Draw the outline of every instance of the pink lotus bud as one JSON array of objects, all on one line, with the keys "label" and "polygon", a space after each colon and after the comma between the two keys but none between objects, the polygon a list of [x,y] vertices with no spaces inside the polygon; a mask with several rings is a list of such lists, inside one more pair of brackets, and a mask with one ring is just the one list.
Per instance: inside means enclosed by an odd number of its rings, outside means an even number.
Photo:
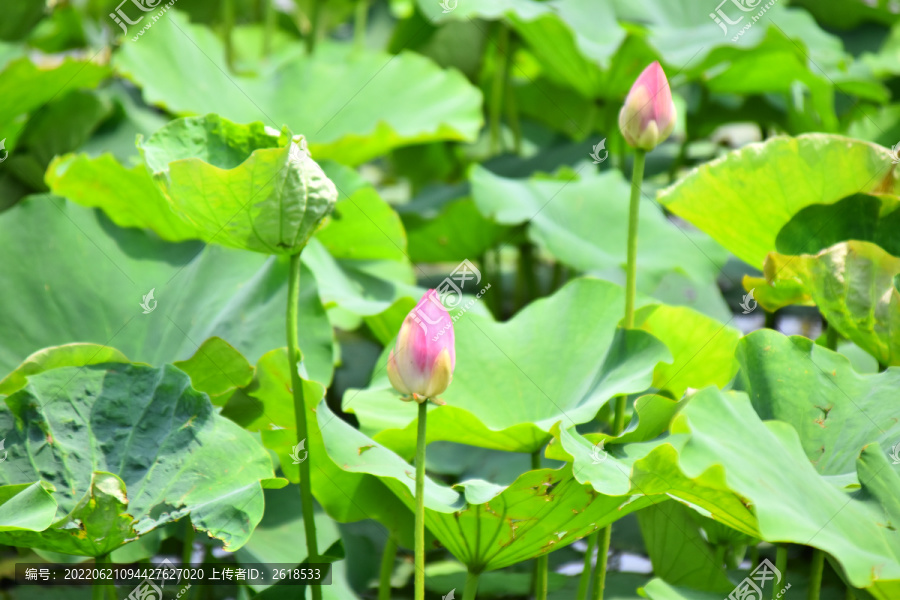
[{"label": "pink lotus bud", "polygon": [[434,289],[427,291],[416,306],[403,321],[395,346],[388,357],[387,370],[389,379],[394,388],[404,394],[411,395],[419,402],[434,398],[446,390],[451,381],[455,363],[454,331],[451,317],[442,304]]},{"label": "pink lotus bud", "polygon": [[628,144],[635,148],[649,151],[668,138],[674,129],[676,112],[667,78],[659,62],[654,62],[645,69],[634,83],[626,98],[619,115],[619,127]]}]

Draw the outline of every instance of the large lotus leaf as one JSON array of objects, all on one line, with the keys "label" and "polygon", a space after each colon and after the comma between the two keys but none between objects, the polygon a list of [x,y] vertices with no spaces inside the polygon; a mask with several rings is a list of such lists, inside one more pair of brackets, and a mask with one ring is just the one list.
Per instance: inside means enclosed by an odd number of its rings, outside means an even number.
[{"label": "large lotus leaf", "polygon": [[666,344],[675,359],[673,363],[659,363],[654,370],[653,387],[670,391],[676,397],[680,398],[688,387],[699,389],[711,384],[721,388],[729,384],[737,369],[737,365],[734,359],[734,349],[741,336],[740,331],[687,307],[663,305],[651,305],[639,309],[635,315],[635,325],[652,334]]},{"label": "large lotus leaf", "polygon": [[[327,176],[334,181],[340,194],[332,216],[318,231],[302,254],[302,261],[314,273],[323,303],[329,309],[339,308],[354,315],[374,315],[382,312],[400,297],[416,295],[413,289],[414,278],[407,250],[406,235],[397,213],[365,182],[353,171],[336,163],[328,162],[322,165]],[[100,207],[118,226],[148,228],[170,242],[202,238],[198,228],[177,215],[142,165],[127,169],[107,154],[93,159],[83,155],[69,155],[57,158],[47,169],[46,180],[52,191],[82,205]],[[343,321],[348,330],[357,326]]]},{"label": "large lotus leaf", "polygon": [[[140,230],[116,228],[103,214],[48,196],[33,196],[0,216],[0,288],[16,292],[0,295],[0,373],[7,373],[40,348],[74,342],[91,342],[118,347],[131,359],[156,365],[192,357],[207,337],[220,336],[253,361],[272,348],[285,345],[284,320],[287,292],[287,260],[197,243],[168,244]],[[308,375],[322,382],[330,381],[333,367],[332,330],[318,296],[314,278],[304,268],[301,286],[299,339]],[[142,300],[152,289],[155,295],[147,301],[148,313],[141,307]],[[18,260],[23,248],[28,248],[29,261]]]},{"label": "large lotus leaf", "polygon": [[109,75],[110,69],[106,66],[88,61],[68,57],[60,62],[54,60],[48,64],[35,64],[30,58],[20,57],[6,64],[0,74],[0,131],[3,131],[2,138],[6,139],[5,150],[12,150],[22,126],[15,123],[17,117],[31,112],[58,96],[63,96],[66,92],[74,89],[95,87]]},{"label": "large lotus leaf", "polygon": [[873,144],[827,134],[809,134],[794,138],[777,137],[762,143],[752,144],[696,168],[674,185],[660,192],[659,199],[668,209],[699,227],[741,259],[754,266],[762,267],[768,253],[776,249],[776,238],[781,229],[802,209],[814,204],[832,204],[855,193],[899,193],[900,189],[888,149]]},{"label": "large lotus leaf", "polygon": [[851,241],[835,245],[814,255],[787,256],[775,253],[770,254],[766,260],[764,272],[769,285],[777,286],[784,282],[791,286],[799,283],[808,298],[819,308],[827,322],[841,334],[867,351],[883,365],[900,365],[900,293],[894,279],[900,272],[900,258],[890,255],[878,246],[869,242]]},{"label": "large lotus leaf", "polygon": [[257,72],[250,74],[226,73],[225,49],[220,39],[206,26],[192,25],[178,12],[172,10],[141,37],[140,43],[126,44],[114,55],[113,66],[143,89],[145,100],[179,115],[215,113],[240,123],[264,119],[276,129],[285,124],[293,131],[305,133],[315,159],[333,159],[353,166],[384,154],[396,147],[438,140],[474,140],[482,124],[481,93],[456,71],[442,70],[426,58],[408,52],[392,55],[380,52],[354,52],[351,45],[322,41],[311,59],[298,42],[277,61],[256,63]]},{"label": "large lotus leaf", "polygon": [[674,419],[671,429],[674,434],[690,434],[679,456],[679,464],[689,478],[716,471],[724,484],[748,502],[758,522],[759,537],[765,540],[803,544],[818,548],[832,555],[853,587],[865,588],[877,598],[886,600],[900,595],[900,534],[888,523],[897,521],[896,499],[900,493],[900,478],[877,443],[850,451],[858,458],[856,465],[860,488],[856,493],[848,494],[827,477],[823,477],[809,461],[797,432],[791,424],[778,421],[761,422],[747,396],[709,388],[698,393]]},{"label": "large lotus leaf", "polygon": [[824,475],[839,475],[855,472],[855,464],[859,451],[868,444],[876,442],[888,448],[900,440],[900,424],[897,420],[897,392],[900,388],[900,369],[889,369],[881,373],[861,374],[856,372],[847,358],[800,336],[787,337],[773,330],[763,329],[744,337],[738,345],[737,357],[741,366],[740,379],[758,414],[764,420],[775,419],[791,424],[797,431],[804,451],[815,468]]},{"label": "large lotus leaf", "polygon": [[[534,452],[550,440],[550,428],[561,419],[567,427],[590,421],[607,401],[615,395],[642,391],[650,385],[652,369],[661,361],[671,360],[665,346],[645,331],[619,329],[625,291],[617,285],[587,277],[572,281],[552,296],[531,303],[507,323],[497,323],[487,316],[465,313],[454,322],[457,361],[452,384],[442,396],[447,405],[431,408],[428,418],[427,441],[442,440],[507,451]],[[416,430],[416,405],[400,402],[398,393],[392,390],[383,367],[386,357],[382,355],[370,388],[363,390],[349,389],[344,396],[343,409],[356,414],[364,431],[376,433],[375,439],[406,457],[414,454]]]},{"label": "large lotus leaf", "polygon": [[[481,213],[507,225],[528,224],[529,235],[561,261],[579,270],[604,273],[614,280],[624,280],[623,269],[626,262],[627,227],[630,185],[617,170],[598,174],[590,172],[574,180],[570,178],[552,178],[510,179],[495,175],[480,166],[471,171],[472,195]],[[638,256],[638,289],[673,303],[688,304],[716,295],[714,281],[727,259],[727,252],[701,232],[682,229],[668,219],[651,200],[644,198],[641,203]],[[676,298],[666,298],[667,276],[674,272],[686,276],[694,287],[694,294]],[[712,312],[724,318],[728,312],[719,298]],[[713,295],[698,293],[698,289],[710,289]]]},{"label": "large lotus leaf", "polygon": [[279,136],[259,122],[240,126],[212,113],[204,117],[189,117],[171,122],[139,144],[146,165],[177,213],[197,227],[202,239],[227,246],[271,254],[294,254],[301,251],[324,218],[328,216],[337,200],[337,189],[310,155],[302,136],[290,137],[285,129]]},{"label": "large lotus leaf", "polygon": [[40,480],[52,485],[60,519],[46,532],[7,532],[0,534],[2,543],[80,555],[99,556],[164,524],[189,515],[194,526],[225,542],[227,548],[240,548],[262,516],[264,506],[262,488],[273,475],[271,460],[254,436],[217,414],[206,396],[192,389],[187,375],[171,366],[158,368],[123,363],[85,364],[75,356],[69,364],[29,375],[19,388],[4,399],[6,404],[0,411],[0,428],[6,433],[7,467],[0,472],[0,481],[12,485]]}]

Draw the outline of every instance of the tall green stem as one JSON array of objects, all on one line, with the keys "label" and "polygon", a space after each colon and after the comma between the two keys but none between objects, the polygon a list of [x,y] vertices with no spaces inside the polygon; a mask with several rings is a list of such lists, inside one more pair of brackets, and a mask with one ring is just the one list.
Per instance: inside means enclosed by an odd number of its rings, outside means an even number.
[{"label": "tall green stem", "polygon": [[579,581],[579,585],[576,597],[576,600],[585,600],[589,591],[592,572],[592,558],[599,537],[596,533],[588,537],[587,548],[585,556],[583,570]]},{"label": "tall green stem", "polygon": [[462,600],[475,600],[480,574],[469,571],[467,574],[467,578]]},{"label": "tall green stem", "polygon": [[358,51],[363,50],[365,46],[365,42],[369,4],[369,0],[357,0],[355,11],[354,24],[354,48]]},{"label": "tall green stem", "polygon": [[[300,272],[300,252],[291,255],[289,279],[287,313],[287,334],[288,354],[291,376],[298,445],[308,439],[307,412],[305,404],[303,384],[299,374],[301,358],[298,340],[298,315]],[[306,458],[299,464],[300,478],[299,484],[301,496],[302,510],[308,557],[307,562],[312,563],[319,562],[311,485],[309,448],[305,448],[307,452]],[[322,590],[320,586],[310,586],[313,600],[322,600]]]},{"label": "tall green stem", "polygon": [[607,559],[611,543],[611,524],[600,530],[598,540],[599,546],[596,567],[596,578],[594,582],[593,597],[594,600],[601,600],[604,598],[606,578],[608,567]]},{"label": "tall green stem", "polygon": [[274,4],[276,0],[263,0],[265,6],[264,13],[264,27],[263,50],[263,56],[268,57],[271,52],[271,44],[275,33],[277,16]]},{"label": "tall green stem", "polygon": [[234,28],[235,18],[234,0],[224,0],[222,7],[223,32],[226,63],[229,70],[234,71],[234,55],[232,37],[232,33]]},{"label": "tall green stem", "polygon": [[828,349],[836,351],[837,350],[839,335],[837,331],[830,323],[826,323],[826,343],[825,345]]},{"label": "tall green stem", "polygon": [[390,600],[391,596],[391,579],[398,548],[398,544],[393,536],[389,536],[387,541],[383,550],[380,572],[378,600]]},{"label": "tall green stem", "polygon": [[[787,546],[783,544],[776,545],[776,562],[775,566],[781,575],[782,577],[782,581],[786,581],[787,575],[786,569],[787,567]],[[779,592],[778,585],[773,586],[772,597],[774,600]]]},{"label": "tall green stem", "polygon": [[306,41],[307,54],[312,54],[315,48],[318,36],[321,7],[325,0],[312,0],[312,5],[309,19],[310,21],[310,29]]},{"label": "tall green stem", "polygon": [[490,137],[490,151],[495,154],[501,150],[501,139],[500,118],[503,105],[504,90],[507,79],[509,35],[509,27],[501,21],[498,25],[497,43],[496,48],[489,111]]},{"label": "tall green stem", "polygon": [[[634,308],[636,293],[636,261],[640,200],[646,153],[644,150],[637,149],[635,153],[629,209],[626,276],[626,292],[624,325],[626,329],[634,327]],[[607,558],[611,543],[611,524],[597,533],[599,547],[596,570],[597,574],[593,596],[594,600],[600,600],[604,597],[606,575],[608,570]],[[624,429],[625,414],[627,403],[627,396],[621,395],[615,398],[615,409],[611,434],[618,437]]]},{"label": "tall green stem", "polygon": [[[113,583],[98,583],[96,582],[92,584],[92,596],[93,600],[117,600],[115,588]],[[95,558],[95,563],[98,569],[104,569],[111,568],[112,564],[108,553]]]},{"label": "tall green stem", "polygon": [[[548,554],[543,554],[535,559],[534,586],[535,596],[536,600],[546,600],[548,591],[548,580],[549,558]],[[541,451],[540,449],[532,453],[531,458],[531,465],[533,471],[541,468]]]},{"label": "tall green stem", "polygon": [[636,292],[636,262],[638,229],[641,188],[644,171],[646,151],[638,149],[635,154],[633,169],[629,213],[627,252],[625,323],[625,328],[632,328],[634,324],[634,307]]},{"label": "tall green stem", "polygon": [[416,486],[415,499],[416,503],[414,539],[415,543],[415,600],[425,600],[424,577],[425,555],[424,508],[424,478],[425,470],[427,399],[418,404],[417,445],[415,461],[416,465]]},{"label": "tall green stem", "polygon": [[825,556],[823,551],[819,549],[814,549],[811,563],[809,585],[808,589],[807,600],[819,600],[823,573],[824,569],[824,560]]}]

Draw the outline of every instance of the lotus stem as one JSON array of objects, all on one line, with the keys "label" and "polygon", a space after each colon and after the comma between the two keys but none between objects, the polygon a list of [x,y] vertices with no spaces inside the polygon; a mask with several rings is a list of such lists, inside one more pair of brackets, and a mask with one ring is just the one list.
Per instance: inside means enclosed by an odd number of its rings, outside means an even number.
[{"label": "lotus stem", "polygon": [[235,18],[234,0],[224,0],[222,7],[223,33],[226,64],[229,70],[233,72],[235,70],[234,63],[234,55],[232,38],[232,34],[234,26]]},{"label": "lotus stem", "polygon": [[308,54],[313,54],[317,40],[319,27],[321,7],[324,1],[325,0],[312,0],[311,10],[309,19],[310,21],[310,28],[306,40],[306,48]]},{"label": "lotus stem", "polygon": [[[291,255],[289,279],[287,311],[287,333],[288,355],[291,376],[298,445],[308,438],[307,416],[303,385],[299,372],[301,357],[298,340],[298,315],[300,272],[300,252]],[[311,448],[307,448],[307,459],[302,461],[299,466],[300,477],[299,483],[308,557],[306,562],[315,563],[319,561],[313,501],[311,490],[310,458]],[[321,586],[310,586],[313,600],[321,600],[322,596]]]},{"label": "lotus stem", "polygon": [[[92,596],[93,600],[117,600],[114,584],[105,582],[99,583],[95,581],[92,585]],[[109,552],[95,558],[95,563],[98,569],[103,569],[110,568],[112,563],[110,559]]]},{"label": "lotus stem", "polygon": [[632,328],[634,324],[634,307],[636,292],[636,260],[640,201],[642,181],[644,172],[646,151],[638,149],[635,154],[632,176],[632,180],[629,215],[627,251],[625,324],[625,328]]},{"label": "lotus stem", "polygon": [[824,552],[819,549],[814,549],[811,562],[809,584],[807,598],[809,600],[819,600],[823,573],[824,569]]},{"label": "lotus stem", "polygon": [[[506,115],[508,124],[513,135],[513,149],[516,155],[520,155],[522,148],[522,134],[515,94],[514,95],[511,80],[512,71],[511,64],[515,52],[516,42],[516,37],[513,31],[509,35],[508,46],[506,49],[506,58],[504,62],[504,76]],[[503,25],[509,32],[509,27],[504,23]]]},{"label": "lotus stem", "polygon": [[[547,553],[537,557],[535,561],[534,580],[534,590],[536,600],[546,600],[548,591],[548,580],[549,558]],[[531,465],[533,471],[541,468],[541,448],[531,454]]]},{"label": "lotus stem", "polygon": [[[781,573],[783,582],[786,578],[787,558],[787,545],[781,544],[776,546],[776,569]],[[773,586],[772,597],[775,600],[780,590],[777,589],[777,586]]]},{"label": "lotus stem", "polygon": [[597,575],[594,583],[593,596],[593,600],[603,600],[605,591],[606,576],[608,569],[608,563],[607,559],[611,543],[611,525],[608,525],[599,532],[599,546],[596,567],[596,571]]},{"label": "lotus stem", "polygon": [[364,50],[365,45],[368,11],[369,7],[369,0],[357,0],[354,19],[354,48],[358,51]]},{"label": "lotus stem", "polygon": [[462,600],[475,600],[480,574],[472,571],[468,571]]},{"label": "lotus stem", "polygon": [[493,75],[489,111],[490,135],[490,148],[493,155],[501,151],[501,129],[500,118],[503,105],[504,90],[507,78],[506,72],[508,67],[509,27],[501,21],[498,25],[497,42],[495,54],[496,58]]},{"label": "lotus stem", "polygon": [[588,537],[586,554],[585,555],[583,570],[579,581],[579,585],[576,597],[576,600],[585,600],[589,591],[593,568],[592,560],[594,551],[598,541],[599,534],[593,534]]},{"label": "lotus stem", "polygon": [[424,509],[424,487],[426,435],[427,400],[418,403],[417,445],[415,462],[416,468],[416,484],[415,499],[416,503],[414,539],[415,543],[415,600],[425,600],[424,576],[425,554]]},{"label": "lotus stem", "polygon": [[182,550],[182,566],[186,567],[190,566],[193,552],[193,544],[195,536],[195,529],[193,528],[189,515],[185,520],[185,531]]},{"label": "lotus stem", "polygon": [[380,572],[379,585],[378,600],[390,600],[391,596],[391,579],[398,548],[398,544],[393,536],[389,536],[383,550]]},{"label": "lotus stem", "polygon": [[276,27],[276,22],[277,14],[275,8],[275,0],[264,0],[265,7],[264,10],[264,25],[263,48],[263,56],[268,57],[271,52],[271,45]]}]

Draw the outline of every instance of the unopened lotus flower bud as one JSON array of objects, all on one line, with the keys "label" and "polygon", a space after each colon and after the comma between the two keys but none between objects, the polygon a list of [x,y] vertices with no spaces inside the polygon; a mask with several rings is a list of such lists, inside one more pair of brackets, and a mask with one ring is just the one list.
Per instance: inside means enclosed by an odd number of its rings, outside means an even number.
[{"label": "unopened lotus flower bud", "polygon": [[634,83],[626,98],[619,115],[619,127],[628,144],[633,147],[647,151],[651,150],[668,138],[674,129],[676,112],[668,82],[663,70],[658,62],[654,62],[645,69]]},{"label": "unopened lotus flower bud", "polygon": [[428,290],[416,306],[404,319],[394,348],[389,355],[387,366],[388,377],[394,388],[403,394],[410,395],[419,402],[434,398],[446,390],[450,383],[455,365],[454,331],[451,317],[442,304],[435,290]]}]

